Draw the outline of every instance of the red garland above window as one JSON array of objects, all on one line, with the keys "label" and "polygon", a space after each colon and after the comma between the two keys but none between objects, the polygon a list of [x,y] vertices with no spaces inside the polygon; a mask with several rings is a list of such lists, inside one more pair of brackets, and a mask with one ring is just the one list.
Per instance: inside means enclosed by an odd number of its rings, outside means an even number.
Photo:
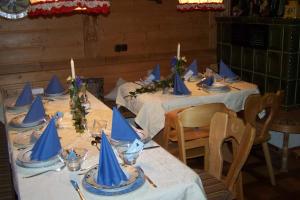
[{"label": "red garland above window", "polygon": [[31,16],[37,16],[44,15],[42,16],[64,14],[74,12],[84,13],[91,14],[108,14],[110,10],[110,2],[107,0],[30,0],[30,5],[28,9],[28,15]]},{"label": "red garland above window", "polygon": [[223,1],[224,0],[179,0],[179,4],[177,6],[177,10],[183,11],[200,10],[224,10],[225,8]]}]

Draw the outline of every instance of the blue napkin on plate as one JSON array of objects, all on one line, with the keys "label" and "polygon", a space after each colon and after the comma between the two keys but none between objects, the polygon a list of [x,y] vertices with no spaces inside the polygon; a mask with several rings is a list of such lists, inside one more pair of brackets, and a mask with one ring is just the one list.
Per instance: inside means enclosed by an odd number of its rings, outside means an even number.
[{"label": "blue napkin on plate", "polygon": [[33,147],[31,151],[32,151],[31,156],[31,160],[40,160],[38,161],[46,160],[56,155],[60,152],[61,148],[61,146],[56,127],[54,118],[52,118],[49,123],[47,127],[42,134]]},{"label": "blue napkin on plate", "polygon": [[155,77],[154,78],[155,81],[159,81],[160,79],[160,66],[158,63],[155,68],[153,70],[151,74]]},{"label": "blue napkin on plate", "polygon": [[45,91],[46,94],[56,94],[64,92],[64,90],[65,90],[60,82],[60,81],[56,75],[54,75],[51,79]]},{"label": "blue napkin on plate", "polygon": [[171,58],[170,62],[171,68],[175,67],[177,63],[177,57],[175,56]]},{"label": "blue napkin on plate", "polygon": [[26,83],[23,88],[23,89],[21,93],[16,101],[15,106],[23,106],[31,104],[33,100],[33,96],[31,87],[30,83]]},{"label": "blue napkin on plate", "polygon": [[193,72],[193,76],[197,76],[198,74],[198,69],[197,60],[196,59],[194,60],[193,61],[189,66],[187,70],[187,71],[191,70]]},{"label": "blue napkin on plate", "polygon": [[184,83],[181,78],[176,71],[174,79],[174,87],[173,94],[176,95],[189,95],[190,93],[190,92]]},{"label": "blue napkin on plate", "polygon": [[214,77],[212,76],[208,76],[210,77],[206,77],[202,82],[201,80],[201,84],[205,85],[210,86],[214,83]]},{"label": "blue napkin on plate", "polygon": [[43,104],[40,96],[37,96],[31,106],[28,112],[23,120],[23,124],[28,123],[36,122],[45,118],[45,112]]},{"label": "blue napkin on plate", "polygon": [[219,75],[224,78],[235,78],[238,76],[233,72],[232,72],[230,68],[221,60],[220,62],[219,71]]},{"label": "blue napkin on plate", "polygon": [[111,138],[115,140],[125,141],[129,141],[131,142],[135,140],[136,139],[140,139],[139,135],[137,134],[128,122],[124,118],[115,106],[113,109],[112,127],[111,134]]},{"label": "blue napkin on plate", "polygon": [[102,134],[101,139],[102,137],[99,161],[98,173],[96,182],[101,185],[112,186],[118,186],[123,181],[128,181],[127,177],[121,168],[110,144],[105,134],[102,131]]}]

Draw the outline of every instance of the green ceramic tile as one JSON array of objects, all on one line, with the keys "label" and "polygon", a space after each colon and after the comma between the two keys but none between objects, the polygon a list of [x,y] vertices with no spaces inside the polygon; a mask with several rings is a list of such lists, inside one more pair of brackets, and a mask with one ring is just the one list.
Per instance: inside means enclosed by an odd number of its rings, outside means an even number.
[{"label": "green ceramic tile", "polygon": [[277,52],[269,52],[267,63],[267,74],[270,75],[275,76],[279,78],[281,77],[281,53]]},{"label": "green ceramic tile", "polygon": [[282,88],[285,92],[285,96],[286,102],[287,105],[291,105],[295,104],[296,100],[295,102],[296,88],[296,81],[281,81],[281,90]]},{"label": "green ceramic tile", "polygon": [[241,79],[248,82],[252,82],[253,78],[251,77],[253,77],[253,73],[252,72],[242,71],[241,74]]},{"label": "green ceramic tile", "polygon": [[280,25],[270,25],[269,28],[269,48],[273,50],[281,50],[282,48],[282,43],[283,31],[283,27]]},{"label": "green ceramic tile", "polygon": [[229,43],[231,40],[231,24],[229,23],[223,23],[222,26],[222,41],[226,43]]},{"label": "green ceramic tile", "polygon": [[245,69],[252,71],[253,71],[253,49],[248,48],[244,48],[243,50],[243,54],[242,58],[243,60],[242,64],[242,68]]},{"label": "green ceramic tile", "polygon": [[299,39],[300,29],[298,25],[298,27],[294,26],[286,26],[284,29],[284,51],[289,52],[298,52],[299,48]]},{"label": "green ceramic tile", "polygon": [[254,72],[265,73],[266,73],[267,59],[267,52],[264,50],[255,50],[254,53]]},{"label": "green ceramic tile", "polygon": [[222,48],[221,56],[223,60],[226,64],[230,64],[231,50],[231,46],[229,45],[223,45]]},{"label": "green ceramic tile", "polygon": [[241,67],[241,60],[242,48],[243,47],[239,46],[232,45],[232,50],[231,63],[233,66],[237,66]]},{"label": "green ceramic tile", "polygon": [[280,79],[270,78],[271,77],[267,78],[266,87],[266,92],[275,92],[280,89]]},{"label": "green ceramic tile", "polygon": [[297,77],[297,72],[298,58],[298,54],[296,53],[291,53],[289,54],[285,54],[283,55],[282,76],[281,76],[282,78],[287,80],[296,79]]},{"label": "green ceramic tile", "polygon": [[262,75],[254,73],[253,76],[253,83],[255,83],[258,87],[261,93],[265,93],[266,90],[265,85],[266,81],[266,77]]}]

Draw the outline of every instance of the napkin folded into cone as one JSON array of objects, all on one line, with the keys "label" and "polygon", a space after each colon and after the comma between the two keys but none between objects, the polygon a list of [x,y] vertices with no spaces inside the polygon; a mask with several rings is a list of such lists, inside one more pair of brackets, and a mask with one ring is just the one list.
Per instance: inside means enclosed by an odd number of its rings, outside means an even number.
[{"label": "napkin folded into cone", "polygon": [[31,104],[33,100],[33,96],[31,87],[30,83],[26,83],[23,88],[23,89],[21,93],[18,97],[16,101],[15,106],[23,106]]},{"label": "napkin folded into cone", "polygon": [[221,60],[220,62],[219,71],[219,75],[224,78],[235,78],[238,76],[233,72],[232,72],[230,68]]},{"label": "napkin folded into cone", "polygon": [[111,136],[112,139],[120,141],[129,141],[131,142],[135,140],[136,139],[140,139],[139,135],[135,132],[131,125],[129,124],[127,120],[125,120],[123,116],[121,114],[115,106],[113,109],[112,125]]},{"label": "napkin folded into cone", "polygon": [[101,139],[102,137],[101,146],[99,160],[98,174],[96,179],[97,183],[101,185],[112,186],[116,186],[120,185],[123,181],[128,181],[128,179],[126,175],[121,168],[110,144],[104,132],[102,132],[102,134]]},{"label": "napkin folded into cone", "polygon": [[54,118],[52,118],[49,123],[47,127],[42,134],[35,144],[32,149],[31,158],[31,160],[40,160],[38,161],[46,160],[58,154],[61,150],[61,146],[56,127]]},{"label": "napkin folded into cone", "polygon": [[210,86],[214,83],[214,77],[212,76],[208,76],[210,77],[206,77],[202,82],[201,80],[201,84],[205,85]]},{"label": "napkin folded into cone", "polygon": [[146,78],[145,82],[159,81],[160,79],[160,66],[158,63],[156,66],[152,71],[150,75]]},{"label": "napkin folded into cone", "polygon": [[184,80],[188,80],[190,77],[194,76],[198,76],[198,69],[197,60],[195,59],[189,66],[186,71],[186,72],[184,76]]},{"label": "napkin folded into cone", "polygon": [[173,94],[176,95],[189,95],[190,93],[190,92],[179,75],[178,74],[176,71],[174,78],[174,87]]},{"label": "napkin folded into cone", "polygon": [[23,122],[24,124],[28,123],[31,123],[39,121],[44,119],[45,117],[45,110],[40,96],[37,96],[31,106],[24,119],[23,118]]},{"label": "napkin folded into cone", "polygon": [[48,94],[58,94],[64,92],[64,90],[65,90],[60,81],[56,75],[54,75],[51,79],[46,89],[45,88],[45,93]]}]

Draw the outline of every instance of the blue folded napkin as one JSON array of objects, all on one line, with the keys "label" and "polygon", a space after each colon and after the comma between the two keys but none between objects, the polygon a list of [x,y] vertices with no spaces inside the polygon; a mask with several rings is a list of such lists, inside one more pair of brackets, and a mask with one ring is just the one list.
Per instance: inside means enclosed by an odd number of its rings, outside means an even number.
[{"label": "blue folded napkin", "polygon": [[221,60],[220,62],[219,71],[219,75],[224,78],[235,78],[238,76],[233,72],[232,72],[230,68]]},{"label": "blue folded napkin", "polygon": [[214,77],[212,76],[208,76],[210,77],[206,77],[202,82],[201,80],[201,84],[205,85],[210,86],[214,83]]},{"label": "blue folded napkin", "polygon": [[65,90],[60,82],[60,81],[56,75],[52,76],[52,77],[45,91],[46,94],[56,94],[61,93]]},{"label": "blue folded napkin", "polygon": [[198,74],[198,69],[197,60],[196,59],[194,60],[193,61],[189,66],[187,70],[189,71],[190,70],[193,72],[193,76],[197,76]]},{"label": "blue folded napkin", "polygon": [[190,92],[184,83],[181,78],[176,71],[174,78],[174,87],[173,94],[176,95],[186,95],[190,94]]},{"label": "blue folded napkin", "polygon": [[177,57],[175,56],[171,58],[170,62],[171,68],[175,67],[177,63]]},{"label": "blue folded napkin", "polygon": [[155,81],[159,81],[160,79],[160,66],[158,63],[155,68],[153,70],[151,74],[155,77],[154,78]]},{"label": "blue folded napkin", "polygon": [[36,122],[45,118],[45,112],[43,104],[40,96],[37,96],[31,106],[28,112],[23,120],[23,124],[28,123]]},{"label": "blue folded napkin", "polygon": [[123,172],[110,144],[105,134],[102,131],[102,137],[100,153],[99,159],[99,163],[97,179],[97,183],[101,185],[112,186],[118,186],[123,181],[128,181],[128,179],[124,172]]},{"label": "blue folded napkin", "polygon": [[23,89],[21,93],[17,99],[15,105],[16,106],[23,106],[31,104],[33,100],[33,96],[30,83],[26,83],[23,88]]},{"label": "blue folded napkin", "polygon": [[61,150],[61,146],[60,141],[58,136],[54,118],[52,118],[49,123],[47,127],[42,134],[35,144],[32,149],[31,158],[31,160],[38,160],[43,161],[41,160],[46,160],[58,154]]},{"label": "blue folded napkin", "polygon": [[115,106],[113,109],[112,127],[111,134],[111,138],[115,140],[124,141],[129,141],[131,142],[135,140],[136,139],[140,139],[139,135],[137,134],[128,122],[128,121],[124,119],[124,118]]}]

